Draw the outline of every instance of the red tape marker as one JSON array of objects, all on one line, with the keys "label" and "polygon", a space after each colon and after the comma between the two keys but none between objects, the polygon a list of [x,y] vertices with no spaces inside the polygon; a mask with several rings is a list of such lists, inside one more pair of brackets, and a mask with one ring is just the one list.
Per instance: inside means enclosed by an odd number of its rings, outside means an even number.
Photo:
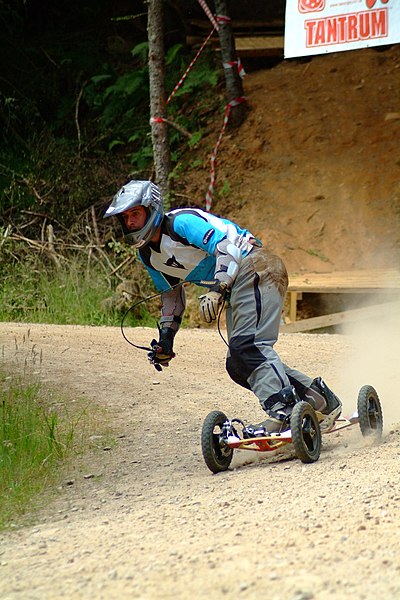
[{"label": "red tape marker", "polygon": [[[229,120],[230,112],[233,107],[246,101],[245,97],[240,97],[230,101],[226,106],[222,128],[217,141],[210,158],[211,165],[210,182],[206,197],[206,210],[209,212],[211,208],[215,182],[216,172],[216,159],[219,148]],[[199,57],[215,30],[219,32],[219,27],[218,23],[227,23],[231,21],[230,17],[223,15],[217,15],[214,17],[205,0],[197,0],[205,12],[213,26],[213,27],[194,58],[190,63],[188,67],[174,88],[166,101],[167,106],[178,90],[183,84],[191,69]],[[224,63],[224,68],[232,68],[237,64],[238,72],[242,79],[245,75],[245,71],[238,57],[238,61]],[[168,121],[160,116],[155,116],[150,119],[150,124],[155,123],[163,123]]]},{"label": "red tape marker", "polygon": [[227,16],[223,15],[216,15],[216,19],[218,23],[227,23],[231,21],[231,18]]},{"label": "red tape marker", "polygon": [[233,68],[236,64],[237,66],[239,76],[243,79],[246,75],[246,73],[239,58],[238,59],[237,61],[231,61],[224,63],[223,62],[223,67],[226,68]]},{"label": "red tape marker", "polygon": [[215,178],[216,174],[216,166],[215,168],[217,154],[229,119],[231,109],[233,107],[245,102],[246,102],[246,98],[243,96],[232,100],[226,105],[224,118],[223,125],[216,144],[211,155],[210,164],[211,162],[210,177],[210,182],[208,190],[206,196],[206,211],[209,212],[211,208],[214,191]]}]

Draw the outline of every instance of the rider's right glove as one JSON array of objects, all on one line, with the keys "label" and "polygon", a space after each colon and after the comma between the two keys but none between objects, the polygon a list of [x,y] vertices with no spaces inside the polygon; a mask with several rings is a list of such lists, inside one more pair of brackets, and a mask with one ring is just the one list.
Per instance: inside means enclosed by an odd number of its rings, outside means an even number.
[{"label": "rider's right glove", "polygon": [[174,337],[175,333],[172,328],[164,327],[159,330],[159,341],[153,340],[152,339],[151,346],[154,351],[149,353],[149,358],[154,364],[158,364],[164,367],[168,366],[171,359],[175,357],[175,353],[173,351],[173,345]]},{"label": "rider's right glove", "polygon": [[227,284],[224,282],[219,282],[219,281],[211,287],[207,293],[199,297],[200,305],[200,312],[201,316],[205,322],[210,323],[217,318],[220,304],[221,304],[226,294],[227,290]]}]

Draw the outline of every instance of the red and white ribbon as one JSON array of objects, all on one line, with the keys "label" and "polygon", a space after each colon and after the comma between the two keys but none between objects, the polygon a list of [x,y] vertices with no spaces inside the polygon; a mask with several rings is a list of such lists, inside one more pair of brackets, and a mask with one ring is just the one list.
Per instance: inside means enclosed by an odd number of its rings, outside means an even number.
[{"label": "red and white ribbon", "polygon": [[[210,182],[206,197],[206,210],[209,212],[211,208],[215,182],[216,172],[216,159],[220,145],[228,123],[230,114],[232,108],[246,101],[245,97],[239,97],[232,100],[226,105],[225,110],[223,125],[216,144],[211,155],[210,161],[211,163]],[[222,15],[218,15],[214,17],[205,0],[197,0],[205,12],[213,26],[213,28],[210,32],[197,53],[167,99],[166,104],[167,106],[177,91],[183,84],[189,72],[195,63],[214,32],[219,30],[218,22],[223,23],[227,23],[231,21],[230,17]],[[234,65],[237,65],[239,75],[243,78],[245,76],[245,72],[242,66],[239,57],[238,60],[230,62],[224,63],[224,68],[233,68]],[[150,124],[155,123],[163,123],[168,120],[160,116],[155,116],[150,119]]]},{"label": "red and white ribbon", "polygon": [[207,4],[204,0],[198,0],[199,3],[208,17],[211,22],[216,30],[219,31],[219,27],[217,22]]},{"label": "red and white ribbon", "polygon": [[231,18],[229,16],[221,15],[216,15],[216,19],[218,23],[226,23],[231,22]]},{"label": "red and white ribbon", "polygon": [[223,67],[226,69],[228,68],[232,68],[235,66],[237,66],[239,76],[243,79],[246,75],[246,73],[241,62],[239,57],[237,61],[231,61],[223,63]]},{"label": "red and white ribbon", "polygon": [[216,144],[211,155],[210,161],[211,165],[210,176],[210,182],[208,190],[206,196],[206,211],[209,212],[211,208],[214,191],[215,178],[216,174],[216,159],[219,148],[227,125],[229,120],[230,113],[232,108],[247,101],[243,96],[232,100],[226,105],[225,110],[223,125]]},{"label": "red and white ribbon", "polygon": [[211,37],[215,30],[215,26],[210,32],[206,39],[204,41],[193,60],[191,62],[179,81],[178,82],[169,96],[166,102],[167,106],[177,91],[182,85],[188,74],[190,70],[193,66]]}]

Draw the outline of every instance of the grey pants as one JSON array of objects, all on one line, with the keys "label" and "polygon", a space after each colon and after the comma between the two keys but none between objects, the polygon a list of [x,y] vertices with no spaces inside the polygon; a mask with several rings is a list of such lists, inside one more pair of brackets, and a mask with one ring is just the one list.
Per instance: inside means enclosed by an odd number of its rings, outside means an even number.
[{"label": "grey pants", "polygon": [[227,328],[229,347],[226,363],[227,372],[235,382],[253,391],[261,403],[288,385],[293,385],[301,398],[312,382],[312,378],[283,364],[274,347],[278,337],[284,299],[288,283],[287,271],[282,260],[265,249],[255,247],[251,253],[243,259],[239,272],[231,291],[230,300],[227,307]]}]

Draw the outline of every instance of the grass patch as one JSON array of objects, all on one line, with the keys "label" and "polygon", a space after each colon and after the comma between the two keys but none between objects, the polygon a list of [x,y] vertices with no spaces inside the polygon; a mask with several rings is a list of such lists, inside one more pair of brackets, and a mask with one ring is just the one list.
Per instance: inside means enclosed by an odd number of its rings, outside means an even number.
[{"label": "grass patch", "polygon": [[80,401],[67,400],[57,392],[41,382],[40,373],[41,356],[33,346],[29,349],[29,331],[21,349],[16,345],[15,364],[0,364],[0,530],[21,522],[25,515],[30,515],[40,505],[45,493],[58,484],[66,466],[71,459],[88,451],[90,447],[90,435],[89,428],[92,427],[93,412],[87,403],[84,407]]},{"label": "grass patch", "polygon": [[[7,322],[41,323],[67,325],[120,326],[122,318],[129,307],[150,296],[154,296],[156,291],[147,273],[138,260],[134,259],[122,280],[108,277],[103,265],[93,264],[88,270],[86,262],[78,258],[71,260],[57,268],[35,257],[27,256],[25,261],[2,263],[0,253],[0,321]],[[124,326],[144,326],[155,328],[160,316],[161,298],[157,296],[146,302],[141,303],[126,315]],[[205,325],[200,318],[198,304],[198,296],[204,291],[194,284],[186,287],[187,304],[183,326],[196,327]]]},{"label": "grass patch", "polygon": [[[129,307],[140,299],[154,294],[154,289],[138,261],[134,261],[130,271],[125,274],[126,278],[110,277],[103,264],[93,262],[89,270],[83,258],[75,257],[57,267],[37,257],[27,256],[25,261],[2,262],[0,254],[0,276],[2,283],[0,287],[0,321],[9,322],[41,323],[67,325],[119,326],[122,316]],[[149,304],[145,303],[129,314],[127,322],[130,326],[143,325],[155,326],[154,315],[159,313],[157,300]]]},{"label": "grass patch", "polygon": [[0,320],[39,323],[110,325],[117,325],[119,314],[103,310],[104,299],[111,295],[108,282],[100,270],[95,268],[87,272],[83,270],[82,265],[77,262],[72,262],[59,270],[53,267],[43,268],[43,265],[32,265],[21,263],[15,264],[12,270],[3,276],[0,294]]}]

